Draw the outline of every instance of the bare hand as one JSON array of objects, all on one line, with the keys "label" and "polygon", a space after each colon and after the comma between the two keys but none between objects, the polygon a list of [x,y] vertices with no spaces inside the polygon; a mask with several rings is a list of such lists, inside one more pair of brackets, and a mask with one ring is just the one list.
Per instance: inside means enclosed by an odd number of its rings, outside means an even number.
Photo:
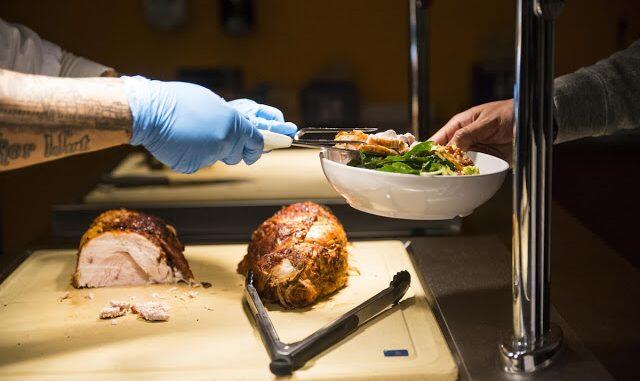
[{"label": "bare hand", "polygon": [[514,118],[513,99],[498,101],[476,106],[454,116],[434,135],[430,139],[439,144],[455,145],[464,150],[475,150],[498,156],[510,161],[511,157],[511,147],[513,139]]}]

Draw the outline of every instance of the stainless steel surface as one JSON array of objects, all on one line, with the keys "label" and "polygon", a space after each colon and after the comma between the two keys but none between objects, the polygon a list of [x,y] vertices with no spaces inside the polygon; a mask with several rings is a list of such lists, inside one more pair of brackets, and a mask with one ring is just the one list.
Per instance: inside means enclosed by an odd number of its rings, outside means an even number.
[{"label": "stainless steel surface", "polygon": [[535,346],[531,346],[526,342],[512,337],[507,339],[507,345],[501,345],[500,350],[505,371],[515,373],[527,372],[532,372],[550,365],[559,349],[562,342],[562,331],[558,325],[550,323],[548,331],[542,335],[543,342]]},{"label": "stainless steel surface", "polygon": [[519,374],[504,372],[499,353],[496,349],[496,343],[504,336],[510,333],[511,270],[508,250],[495,235],[466,235],[454,237],[434,237],[412,238],[409,251],[440,326],[458,363],[460,380],[521,381],[528,380],[605,381],[614,379],[583,345],[572,330],[553,307],[549,309],[552,321],[564,330],[564,343],[555,360],[545,371]]},{"label": "stainless steel surface", "polygon": [[519,0],[517,5],[516,56],[515,118],[512,269],[513,293],[513,335],[499,347],[505,371],[517,373],[532,372],[549,365],[562,342],[562,331],[556,327],[552,330],[550,324],[550,300],[549,288],[551,169],[553,134],[553,40],[554,20],[560,8],[550,8],[542,3],[561,3],[553,0]]},{"label": "stainless steel surface", "polygon": [[428,109],[429,105],[428,92],[428,40],[427,19],[426,14],[429,0],[408,0],[409,16],[409,92],[410,130],[418,140],[425,140],[428,136]]}]

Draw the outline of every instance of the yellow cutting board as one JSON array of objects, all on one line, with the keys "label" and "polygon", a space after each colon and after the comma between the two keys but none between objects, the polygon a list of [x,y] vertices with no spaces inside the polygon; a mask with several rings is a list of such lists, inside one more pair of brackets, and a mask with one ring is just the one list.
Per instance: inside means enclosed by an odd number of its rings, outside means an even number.
[{"label": "yellow cutting board", "polygon": [[[131,154],[112,172],[111,176],[165,176],[175,185],[149,186],[122,188],[110,186],[99,186],[86,195],[84,202],[89,203],[156,202],[206,202],[259,200],[323,199],[341,199],[325,178],[321,167],[318,149],[283,149],[264,154],[255,164],[249,166],[242,163],[231,166],[219,162],[212,166],[189,175],[177,173],[168,169],[151,171],[144,161],[144,155],[140,153]],[[216,181],[212,183],[184,185],[184,181]]]},{"label": "yellow cutting board", "polygon": [[[268,370],[269,358],[253,322],[242,303],[243,277],[235,273],[235,266],[245,252],[246,245],[212,245],[208,246],[188,246],[185,254],[197,279],[212,282],[212,288],[191,288],[187,285],[165,285],[75,290],[68,284],[75,265],[75,252],[68,250],[37,250],[8,278],[0,285],[0,380],[154,380],[271,380],[275,378]],[[301,339],[386,287],[395,272],[405,269],[411,273],[412,283],[406,299],[396,308],[373,320],[343,342],[328,350],[286,379],[301,380],[454,380],[457,375],[457,367],[429,307],[408,255],[401,242],[395,241],[356,242],[350,249],[350,261],[361,273],[350,276],[348,286],[309,309],[288,311],[269,305],[271,319],[284,342]],[[98,318],[99,311],[112,299],[127,300],[133,297],[135,301],[162,300],[171,305],[171,319],[166,322],[147,323],[130,314],[117,319],[118,325]],[[407,357],[384,357],[384,349],[407,349]],[[185,297],[185,292],[198,291],[196,298]],[[68,291],[69,299],[57,300]],[[93,299],[86,298],[91,292]]]}]

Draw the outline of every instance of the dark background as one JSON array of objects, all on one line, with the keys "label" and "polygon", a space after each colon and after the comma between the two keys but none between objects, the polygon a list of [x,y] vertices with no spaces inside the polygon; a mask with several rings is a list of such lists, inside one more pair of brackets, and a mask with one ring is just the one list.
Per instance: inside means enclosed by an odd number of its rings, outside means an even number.
[{"label": "dark background", "polygon": [[[248,29],[230,27],[220,0],[186,0],[185,17],[178,26],[163,30],[149,22],[147,5],[155,1],[113,0],[5,0],[0,3],[0,18],[23,24],[67,50],[115,68],[118,72],[164,79],[215,77],[209,83],[222,94],[233,97],[247,95],[282,108],[288,118],[300,124],[322,116],[305,114],[302,99],[310,90],[335,91],[351,101],[353,114],[342,116],[378,126],[407,129],[408,24],[407,3],[399,0],[263,0],[253,2]],[[435,1],[429,8],[429,33],[431,129],[435,130],[447,119],[477,102],[506,97],[512,89],[514,25],[514,0]],[[554,195],[559,202],[637,267],[640,262],[634,238],[639,204],[635,199],[638,180],[638,138],[633,135],[575,142],[556,146],[555,157]],[[47,237],[51,204],[77,201],[131,149],[121,147],[0,174],[0,192],[2,260]],[[629,0],[569,0],[557,26],[556,73],[561,76],[605,57],[640,37],[640,2]]]}]

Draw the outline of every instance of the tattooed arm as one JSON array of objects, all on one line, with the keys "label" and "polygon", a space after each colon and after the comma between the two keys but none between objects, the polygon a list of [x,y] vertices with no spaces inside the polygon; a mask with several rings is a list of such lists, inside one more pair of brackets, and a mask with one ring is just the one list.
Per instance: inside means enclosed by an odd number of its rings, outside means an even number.
[{"label": "tattooed arm", "polygon": [[123,144],[141,145],[164,164],[179,172],[192,173],[219,160],[227,164],[235,164],[241,161],[251,164],[260,158],[263,148],[263,139],[259,129],[292,135],[296,132],[296,125],[284,121],[282,111],[247,100],[228,102],[209,90],[198,85],[180,82],[162,82],[139,77],[101,78],[58,78],[19,73],[0,69],[0,171],[13,169],[75,154],[103,149]]},{"label": "tattooed arm", "polygon": [[4,171],[51,160],[75,154],[99,150],[128,143],[131,135],[132,118],[122,80],[117,78],[61,78],[24,74],[0,69],[0,171]]}]

